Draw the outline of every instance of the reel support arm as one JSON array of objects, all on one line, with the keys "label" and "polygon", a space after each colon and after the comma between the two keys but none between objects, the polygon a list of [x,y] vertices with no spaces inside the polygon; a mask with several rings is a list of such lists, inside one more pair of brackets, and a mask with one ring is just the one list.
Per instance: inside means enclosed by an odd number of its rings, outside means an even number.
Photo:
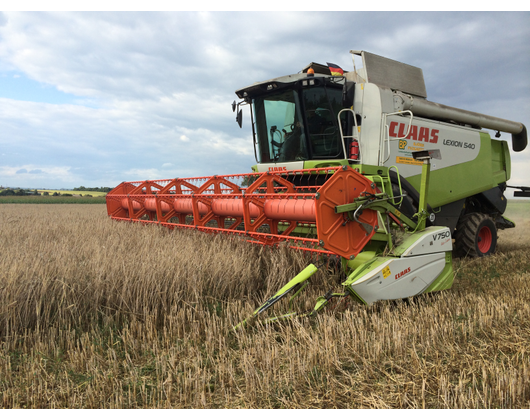
[{"label": "reel support arm", "polygon": [[[417,223],[413,221],[403,214],[393,205],[389,201],[402,196],[393,197],[389,197],[382,193],[380,194],[375,194],[376,198],[370,201],[370,197],[362,197],[355,199],[353,203],[335,206],[335,211],[337,214],[354,212],[361,206],[366,209],[371,209],[383,214],[384,213],[391,214],[413,230],[417,228]],[[353,216],[351,216],[353,222]]]}]

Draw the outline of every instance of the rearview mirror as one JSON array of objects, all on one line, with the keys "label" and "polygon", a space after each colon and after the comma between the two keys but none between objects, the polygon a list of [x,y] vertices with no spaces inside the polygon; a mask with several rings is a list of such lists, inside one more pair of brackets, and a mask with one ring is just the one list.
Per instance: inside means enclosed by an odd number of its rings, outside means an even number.
[{"label": "rearview mirror", "polygon": [[354,98],[355,82],[345,81],[345,83],[343,87],[342,96],[342,106],[345,107],[349,108],[349,107],[353,106]]}]

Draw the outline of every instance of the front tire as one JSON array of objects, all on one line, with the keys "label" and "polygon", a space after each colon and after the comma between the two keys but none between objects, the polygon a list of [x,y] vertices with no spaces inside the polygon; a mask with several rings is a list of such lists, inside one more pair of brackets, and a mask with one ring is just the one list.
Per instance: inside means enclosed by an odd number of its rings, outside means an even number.
[{"label": "front tire", "polygon": [[455,234],[455,253],[457,257],[483,257],[491,254],[495,252],[497,241],[497,229],[492,219],[486,215],[481,213],[470,213],[465,215],[459,220]]}]

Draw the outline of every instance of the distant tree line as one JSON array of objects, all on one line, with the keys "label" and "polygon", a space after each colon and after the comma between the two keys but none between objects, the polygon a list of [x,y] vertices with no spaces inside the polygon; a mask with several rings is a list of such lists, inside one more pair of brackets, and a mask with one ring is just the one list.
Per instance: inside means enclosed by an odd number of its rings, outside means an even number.
[{"label": "distant tree line", "polygon": [[8,188],[0,191],[0,196],[17,196],[36,195],[40,195],[40,193],[35,189],[36,190],[18,188],[12,189],[13,188]]},{"label": "distant tree line", "polygon": [[86,191],[105,192],[110,192],[112,188],[108,187],[87,187],[81,186],[79,187],[73,188],[73,191]]}]

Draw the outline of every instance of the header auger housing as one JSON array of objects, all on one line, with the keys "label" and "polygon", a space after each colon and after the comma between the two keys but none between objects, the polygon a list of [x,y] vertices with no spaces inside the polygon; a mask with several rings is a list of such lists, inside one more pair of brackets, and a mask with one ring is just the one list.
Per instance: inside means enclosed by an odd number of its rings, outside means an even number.
[{"label": "header auger housing", "polygon": [[[526,128],[519,123],[449,107],[428,101],[421,69],[361,51],[350,51],[362,59],[363,67],[347,73],[335,65],[327,67],[313,62],[300,73],[254,84],[235,92],[242,101],[233,104],[237,122],[242,125],[242,106],[250,105],[256,160],[252,173],[243,174],[122,183],[107,195],[108,214],[114,219],[158,224],[169,227],[238,235],[256,244],[273,245],[280,243],[321,256],[338,256],[346,278],[339,293],[329,292],[318,300],[311,314],[318,313],[332,298],[349,296],[361,303],[369,304],[378,300],[407,298],[423,293],[451,288],[453,280],[452,261],[453,241],[457,255],[485,256],[495,251],[497,229],[515,227],[514,223],[504,217],[506,181],[510,178],[510,158],[506,141],[492,139],[482,128],[511,133],[514,152],[524,150],[527,144]],[[311,264],[254,312],[256,317],[290,292],[297,297],[317,268]]]}]

